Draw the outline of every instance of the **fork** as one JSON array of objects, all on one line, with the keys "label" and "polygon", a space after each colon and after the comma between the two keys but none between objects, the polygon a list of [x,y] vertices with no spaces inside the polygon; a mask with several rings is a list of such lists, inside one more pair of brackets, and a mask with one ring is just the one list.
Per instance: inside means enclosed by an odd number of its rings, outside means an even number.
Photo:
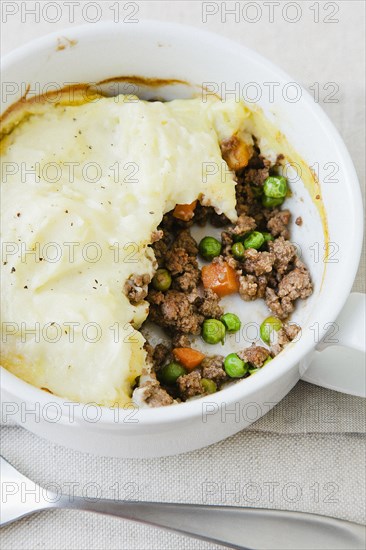
[{"label": "fork", "polygon": [[19,472],[1,456],[1,527],[28,515],[44,510],[55,508],[66,508],[93,512],[113,516],[146,524],[183,534],[238,550],[270,549],[275,550],[326,550],[356,550],[365,548],[365,530],[363,526],[354,523],[319,515],[288,511],[241,507],[129,501],[119,501],[104,499],[92,499],[49,492]]}]

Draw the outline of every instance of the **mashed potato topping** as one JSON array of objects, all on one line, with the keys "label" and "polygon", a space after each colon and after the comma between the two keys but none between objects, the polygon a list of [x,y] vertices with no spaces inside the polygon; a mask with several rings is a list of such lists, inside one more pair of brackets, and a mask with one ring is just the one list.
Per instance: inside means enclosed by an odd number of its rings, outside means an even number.
[{"label": "mashed potato topping", "polygon": [[137,330],[149,314],[146,300],[134,307],[123,292],[124,283],[132,273],[153,275],[156,265],[150,245],[153,233],[164,215],[178,204],[187,204],[198,198],[235,220],[235,178],[221,157],[220,142],[234,135],[247,139],[243,131],[248,112],[242,104],[212,99],[204,103],[199,99],[170,101],[166,103],[140,101],[136,97],[118,96],[118,98],[101,98],[79,105],[55,104],[47,100],[19,119],[17,126],[3,138],[1,145],[2,161],[2,366],[29,383],[71,400],[109,405],[122,405],[130,401],[133,383],[145,364],[144,338]]}]

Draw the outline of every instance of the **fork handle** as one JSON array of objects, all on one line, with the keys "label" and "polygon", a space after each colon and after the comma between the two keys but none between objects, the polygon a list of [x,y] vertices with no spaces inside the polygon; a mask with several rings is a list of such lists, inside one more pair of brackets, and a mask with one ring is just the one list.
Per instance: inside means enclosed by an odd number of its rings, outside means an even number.
[{"label": "fork handle", "polygon": [[115,501],[103,499],[91,501],[76,496],[73,502],[66,498],[62,500],[61,506],[80,509],[118,517],[158,527],[229,547],[238,550],[308,550],[356,550],[365,548],[365,527],[354,523],[319,515],[288,511],[237,507],[126,501]]}]

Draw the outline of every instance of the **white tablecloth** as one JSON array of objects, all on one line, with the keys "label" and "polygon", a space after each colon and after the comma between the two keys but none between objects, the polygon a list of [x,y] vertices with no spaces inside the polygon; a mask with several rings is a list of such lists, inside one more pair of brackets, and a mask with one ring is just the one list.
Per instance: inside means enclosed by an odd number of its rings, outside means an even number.
[{"label": "white tablecloth", "polygon": [[[75,494],[96,491],[104,497],[134,498],[145,500],[238,504],[307,511],[361,522],[365,522],[365,407],[361,399],[322,389],[300,382],[274,410],[245,431],[219,444],[200,451],[175,457],[145,460],[126,460],[94,457],[77,453],[44,441],[18,427],[6,426],[1,428],[1,452],[9,461],[40,484],[56,483],[59,488],[67,492],[73,483]],[[363,66],[364,4],[360,1],[315,2],[301,2],[301,16],[297,22],[289,23],[300,15],[287,1],[273,7],[273,23],[269,22],[269,6],[262,2],[240,2],[240,14],[226,16],[221,2],[211,2],[209,10],[219,12],[207,16],[207,23],[202,22],[202,3],[198,1],[150,1],[146,2],[119,3],[124,17],[139,9],[132,17],[140,19],[152,18],[186,23],[217,32],[255,49],[279,65],[308,88],[319,82],[320,102],[340,131],[352,155],[360,180],[364,182],[364,155],[365,135]],[[212,545],[120,520],[67,511],[55,511],[24,519],[1,530],[2,549],[13,549],[117,549],[130,550],[213,549]],[[36,37],[70,25],[70,8],[60,1],[58,13],[52,5],[37,21],[29,13],[36,2],[3,2],[2,25],[2,55]],[[100,14],[89,6],[84,13],[84,18],[112,19],[116,2],[99,2]],[[84,23],[82,8],[91,2],[74,2],[74,24]],[[363,260],[354,288],[365,293],[365,264]],[[335,103],[324,102],[327,94],[336,88]],[[227,8],[234,6],[235,2],[226,2]],[[325,88],[331,81],[337,87]],[[208,482],[210,486],[212,494],[207,495]],[[41,5],[57,3],[41,1]],[[59,21],[51,23],[60,15]]]}]

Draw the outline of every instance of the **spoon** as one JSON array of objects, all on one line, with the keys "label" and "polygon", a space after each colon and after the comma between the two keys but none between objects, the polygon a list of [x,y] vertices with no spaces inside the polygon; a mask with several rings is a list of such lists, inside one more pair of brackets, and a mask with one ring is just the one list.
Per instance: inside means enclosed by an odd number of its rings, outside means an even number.
[{"label": "spoon", "polygon": [[318,515],[287,511],[225,506],[127,501],[119,501],[104,499],[88,499],[81,497],[56,494],[44,489],[18,471],[1,456],[1,527],[38,511],[55,508],[75,509],[109,515],[150,525],[183,534],[238,550],[258,550],[262,549],[281,550],[310,550],[314,549],[353,550],[365,548],[365,530],[363,526],[345,521]]}]

